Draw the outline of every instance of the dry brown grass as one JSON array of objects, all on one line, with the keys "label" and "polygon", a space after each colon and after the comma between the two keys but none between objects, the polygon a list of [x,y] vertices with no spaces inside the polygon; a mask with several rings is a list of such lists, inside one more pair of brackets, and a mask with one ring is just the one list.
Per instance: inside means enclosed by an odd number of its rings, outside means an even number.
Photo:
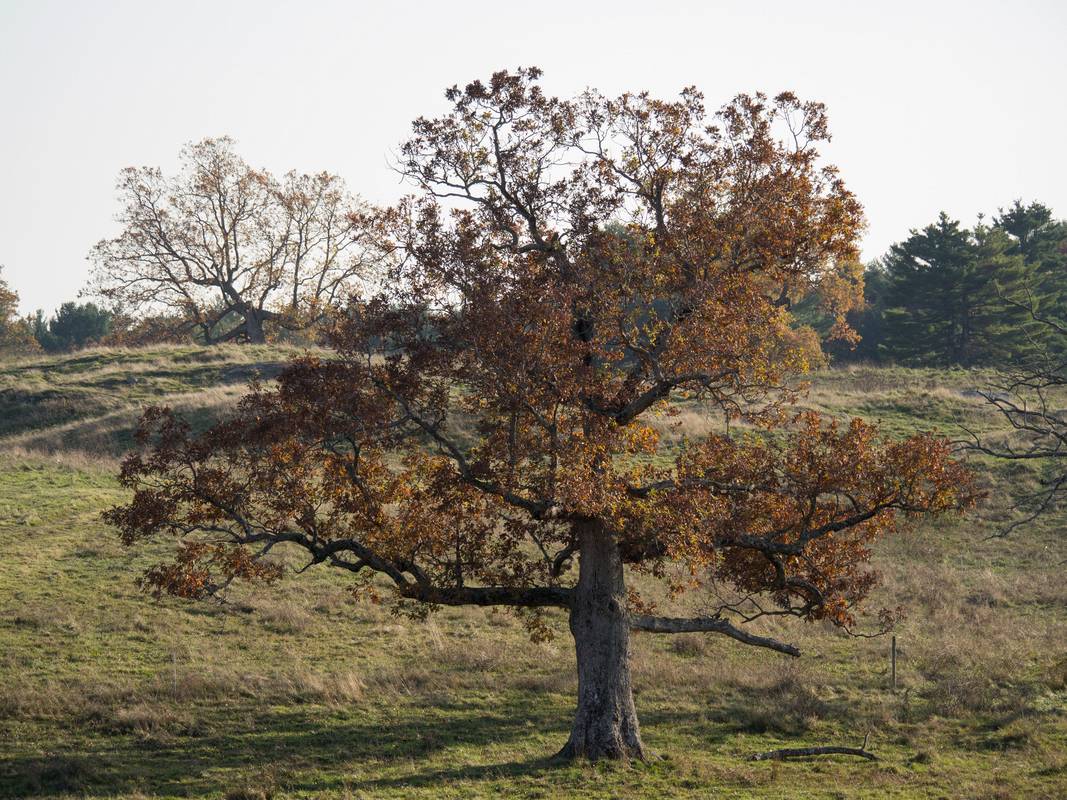
[{"label": "dry brown grass", "polygon": [[[0,446],[14,454],[41,454],[54,457],[68,458],[71,465],[90,463],[107,466],[117,463],[120,458],[132,446],[132,434],[147,402],[119,403],[117,408],[105,414],[17,434],[0,440]],[[195,392],[186,392],[154,398],[151,404],[168,406],[178,413],[208,421],[221,418],[247,390],[241,385],[215,387]]]},{"label": "dry brown grass", "polygon": [[0,440],[0,454],[14,461],[43,463],[79,471],[96,472],[104,471],[112,474],[118,470],[120,459],[105,452],[77,449],[56,448],[37,449],[10,443],[10,440]]},{"label": "dry brown grass", "polygon": [[311,612],[304,606],[289,598],[277,598],[268,595],[262,598],[258,598],[255,605],[255,612],[270,631],[283,634],[295,634],[302,633],[308,630],[312,621]]},{"label": "dry brown grass", "polygon": [[[444,786],[456,796],[536,795],[546,774],[551,782],[540,795],[662,796],[707,793],[717,786],[740,795],[828,796],[829,787],[862,779],[869,796],[1056,796],[1047,789],[1067,780],[1063,709],[1067,696],[1067,585],[1053,554],[1063,538],[1050,525],[1012,541],[984,541],[991,516],[939,521],[878,545],[875,562],[884,579],[870,607],[905,605],[909,614],[898,630],[900,691],[888,690],[888,639],[854,640],[828,628],[792,620],[755,622],[753,629],[799,644],[806,656],[798,662],[709,635],[634,636],[634,679],[647,742],[673,758],[616,774],[591,768],[528,775],[521,770],[552,750],[572,708],[576,683],[573,651],[563,614],[552,616],[557,640],[532,644],[514,616],[477,609],[444,609],[424,623],[394,617],[378,606],[354,604],[344,580],[322,568],[291,579],[268,591],[241,593],[228,608],[166,601],[157,604],[137,595],[132,584],[142,565],[107,538],[95,515],[118,495],[109,477],[115,459],[70,450],[63,433],[97,428],[97,439],[120,435],[123,408],[97,420],[37,434],[52,454],[21,449],[8,457],[34,468],[9,472],[2,502],[30,521],[0,529],[0,545],[7,544],[8,595],[19,599],[15,619],[1,618],[0,727],[37,737],[15,745],[30,794],[100,794],[100,782],[146,768],[160,753],[177,760],[189,752],[204,760],[204,776],[197,786],[168,785],[167,793],[279,798],[322,791],[333,796],[433,796]],[[928,403],[945,420],[972,402],[959,393],[967,376],[939,388],[928,376],[859,370],[815,386],[812,403],[839,413],[862,401],[884,410],[895,432],[916,425],[915,404]],[[857,743],[868,730],[885,762],[870,770],[839,762],[755,768],[742,760],[750,750],[794,743]],[[167,396],[174,402],[221,408],[241,391],[237,386]],[[298,779],[272,768],[275,740],[307,757]],[[715,423],[688,407],[677,435],[699,433]],[[78,758],[47,743],[61,740],[94,758]],[[1010,485],[1031,485],[1034,475],[1023,471]],[[121,796],[134,797],[139,786],[131,777]],[[33,548],[13,544],[31,531]]]},{"label": "dry brown grass", "polygon": [[382,673],[367,679],[356,670],[338,669],[323,671],[294,659],[290,665],[272,672],[247,672],[230,666],[176,663],[145,680],[89,675],[61,681],[20,679],[9,682],[0,696],[0,717],[43,720],[75,720],[101,723],[117,731],[135,731],[151,734],[192,730],[196,720],[181,709],[197,705],[242,697],[272,702],[348,707],[364,699],[371,684],[379,697],[382,692],[410,693],[410,686],[399,686],[392,676]]}]

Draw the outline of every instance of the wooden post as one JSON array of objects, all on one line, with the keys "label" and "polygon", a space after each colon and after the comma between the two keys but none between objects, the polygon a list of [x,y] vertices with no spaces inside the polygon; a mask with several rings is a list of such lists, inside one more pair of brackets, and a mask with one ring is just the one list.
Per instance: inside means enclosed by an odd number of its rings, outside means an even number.
[{"label": "wooden post", "polygon": [[896,667],[897,653],[897,640],[894,634],[891,641],[891,680],[892,690],[895,692],[897,688]]}]

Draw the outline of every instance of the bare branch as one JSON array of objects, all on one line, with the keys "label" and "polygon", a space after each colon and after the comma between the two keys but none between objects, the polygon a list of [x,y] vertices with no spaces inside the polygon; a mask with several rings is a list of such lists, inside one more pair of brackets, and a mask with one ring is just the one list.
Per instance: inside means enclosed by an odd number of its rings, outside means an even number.
[{"label": "bare branch", "polygon": [[798,658],[801,653],[796,646],[780,642],[772,638],[751,634],[735,626],[725,619],[713,618],[670,618],[638,615],[630,617],[632,629],[653,633],[665,633],[672,634],[690,632],[708,632],[719,633],[749,645],[771,649]]}]

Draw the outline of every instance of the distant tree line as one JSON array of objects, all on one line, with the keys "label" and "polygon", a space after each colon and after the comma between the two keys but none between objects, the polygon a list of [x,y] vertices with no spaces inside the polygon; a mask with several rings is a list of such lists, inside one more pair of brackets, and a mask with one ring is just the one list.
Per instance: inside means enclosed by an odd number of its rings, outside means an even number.
[{"label": "distant tree line", "polygon": [[[937,220],[893,246],[883,258],[868,265],[864,274],[865,306],[850,313],[850,321],[861,337],[857,344],[831,343],[829,348],[835,360],[887,361],[922,366],[1015,364],[1049,348],[1050,327],[1037,321],[1043,316],[1063,320],[1067,301],[1067,222],[1056,220],[1050,208],[1036,201],[1027,205],[1017,201],[985,222],[983,218],[970,230],[941,212]],[[797,316],[819,327],[828,325],[816,312],[800,309]]]},{"label": "distant tree line", "polygon": [[376,278],[376,270],[388,255],[378,247],[378,216],[347,191],[341,179],[328,173],[275,175],[250,166],[235,153],[232,140],[223,137],[187,144],[180,153],[180,170],[171,176],[152,166],[123,169],[118,179],[120,232],[96,244],[89,257],[94,267],[85,293],[91,302],[66,302],[49,317],[41,310],[23,319],[17,315],[18,295],[0,278],[0,350],[63,352],[91,345],[135,345],[166,341],[214,344],[226,342],[313,341],[330,310],[343,306],[355,289]]},{"label": "distant tree line", "polygon": [[9,285],[3,276],[3,267],[0,265],[0,354],[21,354],[39,352],[69,352],[96,345],[133,345],[164,341],[189,341],[188,335],[175,337],[175,320],[150,317],[135,318],[117,313],[93,302],[66,301],[50,316],[40,309],[30,315],[20,316],[18,312],[19,296]]},{"label": "distant tree line", "polygon": [[0,352],[23,353],[39,351],[54,352],[72,351],[95,344],[107,343],[113,332],[116,318],[113,313],[91,302],[82,303],[65,302],[48,318],[42,310],[37,310],[34,314],[24,317],[18,315],[18,294],[10,288],[4,279],[0,267]]},{"label": "distant tree line", "polygon": [[81,349],[87,346],[104,342],[111,331],[114,319],[113,314],[91,302],[84,303],[64,302],[51,317],[46,318],[43,310],[37,310],[35,314],[29,318],[29,326],[35,341],[45,352],[64,352]]},{"label": "distant tree line", "polygon": [[[127,170],[122,177],[124,233],[97,246],[91,296],[102,302],[65,302],[49,317],[40,310],[25,319],[17,315],[18,295],[0,278],[0,351],[71,351],[91,345],[134,345],[163,342],[314,341],[325,314],[343,303],[356,284],[378,275],[390,256],[378,243],[372,213],[348,195],[335,177],[287,175],[281,183],[266,173],[252,171],[233,153],[231,140],[219,138],[186,147],[184,174],[165,182],[157,170]],[[1018,201],[969,229],[942,212],[935,221],[892,246],[886,255],[863,268],[864,304],[849,311],[847,321],[859,336],[858,341],[830,337],[835,322],[820,289],[794,305],[795,341],[789,342],[813,367],[823,366],[823,350],[836,362],[889,362],[917,366],[1021,364],[1034,354],[1065,346],[1042,319],[1067,320],[1067,221],[1057,220],[1048,205]],[[145,197],[134,203],[130,182],[136,178]],[[208,221],[219,219],[220,227],[212,232]]]}]

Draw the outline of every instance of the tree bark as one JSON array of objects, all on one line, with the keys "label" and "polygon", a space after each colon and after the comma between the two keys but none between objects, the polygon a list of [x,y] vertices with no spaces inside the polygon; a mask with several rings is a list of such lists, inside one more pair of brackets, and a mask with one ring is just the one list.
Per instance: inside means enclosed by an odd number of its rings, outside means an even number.
[{"label": "tree bark", "polygon": [[580,550],[579,579],[573,595],[570,616],[570,628],[575,641],[578,673],[578,705],[570,738],[558,755],[563,758],[616,759],[644,759],[644,754],[633,697],[629,664],[629,621],[622,559],[616,544],[607,530],[599,523],[589,522],[581,525],[578,531]]},{"label": "tree bark", "polygon": [[245,313],[245,331],[248,342],[254,344],[261,344],[266,342],[263,325],[263,321],[259,315],[252,311]]}]

